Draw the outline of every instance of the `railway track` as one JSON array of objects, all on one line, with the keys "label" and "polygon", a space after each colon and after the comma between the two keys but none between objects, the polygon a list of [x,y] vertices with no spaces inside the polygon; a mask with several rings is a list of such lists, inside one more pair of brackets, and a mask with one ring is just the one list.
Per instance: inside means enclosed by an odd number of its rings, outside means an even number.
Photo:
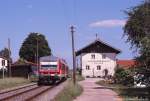
[{"label": "railway track", "polygon": [[10,90],[2,92],[0,92],[0,101],[25,101],[30,100],[35,97],[39,95],[40,94],[45,92],[51,88],[53,87],[51,86],[37,86],[37,84],[33,84],[31,85],[25,86]]},{"label": "railway track", "polygon": [[35,98],[43,93],[44,93],[51,89],[60,84],[60,81],[59,83],[53,86],[38,86],[37,84],[33,84],[25,86],[10,90],[2,92],[0,92],[0,101],[32,101],[33,98]]},{"label": "railway track", "polygon": [[0,92],[0,101],[5,100],[3,99],[8,98],[20,93],[26,91],[24,90],[34,89],[32,88],[37,87],[37,84],[35,83],[31,84],[30,84],[23,86],[11,89],[3,91]]}]

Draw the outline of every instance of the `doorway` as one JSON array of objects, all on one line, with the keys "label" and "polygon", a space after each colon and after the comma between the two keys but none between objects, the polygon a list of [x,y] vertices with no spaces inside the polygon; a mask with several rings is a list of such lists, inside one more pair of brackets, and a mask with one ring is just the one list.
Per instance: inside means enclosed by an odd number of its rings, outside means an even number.
[{"label": "doorway", "polygon": [[104,69],[103,73],[104,71],[104,77],[107,77],[108,75],[108,69]]}]

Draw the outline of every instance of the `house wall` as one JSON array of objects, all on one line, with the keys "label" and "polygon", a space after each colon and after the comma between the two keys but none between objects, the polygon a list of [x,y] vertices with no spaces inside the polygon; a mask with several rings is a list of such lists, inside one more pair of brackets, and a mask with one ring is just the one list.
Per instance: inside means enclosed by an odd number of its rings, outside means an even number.
[{"label": "house wall", "polygon": [[[4,68],[4,69],[8,69],[6,68],[8,65],[8,61],[6,59],[0,58],[0,70]],[[2,61],[5,61],[5,65],[2,65]]]},{"label": "house wall", "polygon": [[[85,54],[81,54],[81,59],[82,65],[81,63],[82,71],[82,76],[87,77],[87,76],[91,77],[95,76],[96,77],[101,77],[105,75],[105,74],[104,70],[107,69],[108,71],[108,75],[112,75],[114,74],[114,70],[116,66],[116,54],[114,53],[83,53]],[[105,59],[101,57],[104,55],[107,57]],[[96,66],[100,66],[101,68],[100,70],[96,69],[99,68]],[[91,55],[95,55],[95,59],[91,57],[93,56]],[[89,66],[89,70],[88,70],[86,66]]]}]

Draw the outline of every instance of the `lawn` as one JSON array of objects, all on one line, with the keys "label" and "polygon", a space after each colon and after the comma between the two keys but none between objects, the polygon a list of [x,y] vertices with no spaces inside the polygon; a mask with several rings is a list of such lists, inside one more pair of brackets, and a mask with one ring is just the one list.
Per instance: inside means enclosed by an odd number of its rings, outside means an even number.
[{"label": "lawn", "polygon": [[15,78],[10,78],[0,79],[0,90],[14,87],[24,85],[30,83],[30,81],[24,78],[20,78],[14,77]]},{"label": "lawn", "polygon": [[[71,101],[81,94],[83,92],[83,88],[78,84],[77,83],[74,85],[72,80],[69,80],[67,86],[57,95],[53,101]],[[82,76],[78,75],[76,77],[77,81],[85,80],[84,79]]]},{"label": "lawn", "polygon": [[127,87],[120,84],[111,84],[108,82],[104,80],[100,80],[102,81],[95,82],[98,84],[109,88],[110,89],[111,89],[118,93],[118,95],[122,97],[124,101],[149,101],[150,97],[149,99],[150,95],[149,97],[150,93],[150,88],[139,88]]}]

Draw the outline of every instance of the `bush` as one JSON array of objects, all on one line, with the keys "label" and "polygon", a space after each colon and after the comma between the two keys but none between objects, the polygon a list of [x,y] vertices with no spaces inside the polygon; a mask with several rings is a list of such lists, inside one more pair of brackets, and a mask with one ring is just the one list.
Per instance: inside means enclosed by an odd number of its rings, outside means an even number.
[{"label": "bush", "polygon": [[126,85],[133,85],[134,84],[134,80],[131,70],[126,70],[122,68],[117,68],[115,72],[114,79],[115,83]]},{"label": "bush", "polygon": [[33,74],[31,75],[30,76],[30,81],[33,82],[37,82],[38,80],[38,76]]}]

